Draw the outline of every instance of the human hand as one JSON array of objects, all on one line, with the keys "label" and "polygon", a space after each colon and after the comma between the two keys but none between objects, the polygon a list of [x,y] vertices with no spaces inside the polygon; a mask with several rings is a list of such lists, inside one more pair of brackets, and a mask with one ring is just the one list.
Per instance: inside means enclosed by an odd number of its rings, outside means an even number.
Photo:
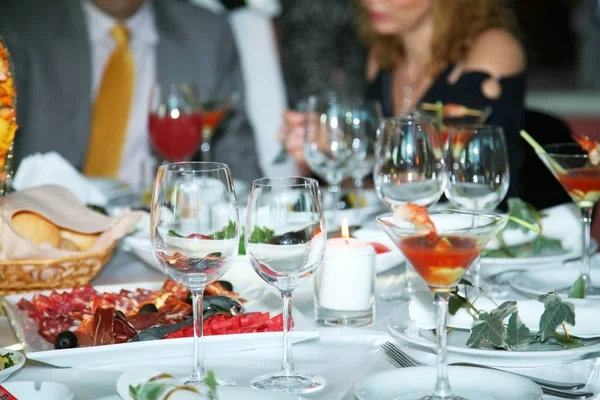
[{"label": "human hand", "polygon": [[284,122],[278,133],[278,139],[282,144],[289,156],[302,166],[305,164],[303,147],[304,143],[305,127],[306,118],[305,113],[287,110],[284,114]]}]

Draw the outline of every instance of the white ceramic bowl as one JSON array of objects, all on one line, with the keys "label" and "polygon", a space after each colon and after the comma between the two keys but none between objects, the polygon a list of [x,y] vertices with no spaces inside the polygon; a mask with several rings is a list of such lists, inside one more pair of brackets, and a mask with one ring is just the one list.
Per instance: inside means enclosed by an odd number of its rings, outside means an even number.
[{"label": "white ceramic bowl", "polygon": [[17,381],[8,383],[1,385],[18,399],[33,399],[56,400],[74,400],[74,395],[70,387],[63,384],[52,382],[42,382],[38,385],[32,381]]},{"label": "white ceramic bowl", "polygon": [[4,348],[0,348],[0,354],[11,353],[11,357],[15,360],[16,364],[9,368],[4,369],[0,371],[0,382],[2,382],[9,378],[10,376],[24,366],[26,359],[22,353],[14,351]]}]

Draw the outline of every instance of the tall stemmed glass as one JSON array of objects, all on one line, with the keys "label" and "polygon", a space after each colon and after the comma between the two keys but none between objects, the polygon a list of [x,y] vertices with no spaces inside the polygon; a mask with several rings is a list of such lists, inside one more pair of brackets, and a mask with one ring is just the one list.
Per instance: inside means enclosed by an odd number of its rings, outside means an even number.
[{"label": "tall stemmed glass", "polygon": [[489,214],[477,211],[442,210],[429,213],[430,217],[437,230],[435,237],[425,233],[411,222],[395,218],[390,213],[377,218],[378,223],[391,239],[395,241],[407,259],[428,285],[435,298],[436,312],[437,376],[434,393],[428,395],[424,393],[413,393],[414,399],[431,400],[464,400],[453,394],[448,378],[447,365],[447,345],[446,338],[448,303],[450,293],[490,239],[506,224],[506,218],[496,214]]},{"label": "tall stemmed glass", "polygon": [[590,257],[589,252],[591,236],[590,230],[593,210],[600,197],[600,163],[595,162],[586,154],[577,143],[563,143],[544,146],[545,153],[537,153],[544,163],[567,192],[573,201],[581,211],[581,217],[583,230],[582,239],[582,253],[581,276],[585,282],[585,295],[600,295],[600,287],[594,286],[590,278]]},{"label": "tall stemmed glass", "polygon": [[208,98],[202,99],[200,105],[203,112],[203,119],[202,142],[200,148],[200,154],[201,160],[206,162],[211,161],[211,155],[212,141],[214,136],[214,132],[232,108],[236,106],[239,100],[239,95],[236,91],[227,95],[221,96],[215,96]]},{"label": "tall stemmed glass", "polygon": [[[337,209],[341,191],[340,186],[342,182],[348,175],[352,161],[357,159],[362,154],[352,147],[356,145],[357,135],[364,135],[364,130],[360,128],[362,121],[357,113],[360,109],[347,100],[331,93],[310,96],[307,101],[306,110],[307,116],[304,143],[304,153],[308,167],[328,183],[328,190],[331,198],[334,214]],[[366,157],[366,148],[361,158]]]},{"label": "tall stemmed glass", "polygon": [[[504,134],[501,127],[488,125],[466,125],[450,127],[447,145],[448,182],[445,193],[450,202],[456,207],[468,210],[492,211],[500,204],[506,195],[509,187],[509,166]],[[471,270],[476,291],[480,288],[480,258],[473,263]]]},{"label": "tall stemmed glass", "polygon": [[[409,202],[429,207],[437,203],[445,189],[447,178],[440,137],[437,131],[435,121],[431,118],[408,114],[404,116],[385,120],[379,130],[375,153],[374,182],[378,197],[392,209],[401,204]],[[394,292],[382,294],[381,297],[387,300],[408,299],[413,292],[412,283],[409,276],[410,268],[407,264],[404,285]]]},{"label": "tall stemmed glass", "polygon": [[326,232],[318,182],[309,178],[284,177],[282,178],[265,178],[254,181],[248,203],[245,233],[246,250],[255,271],[263,280],[277,289],[281,294],[283,301],[283,359],[281,371],[257,377],[250,383],[255,388],[299,394],[316,391],[324,387],[325,381],[322,377],[296,372],[292,356],[291,331],[293,326],[292,309],[292,293],[297,286],[308,280],[320,264],[324,254],[326,242]]},{"label": "tall stemmed glass", "polygon": [[170,278],[190,289],[193,302],[194,336],[193,371],[184,383],[201,386],[205,373],[203,363],[202,340],[203,330],[202,305],[204,288],[209,284],[219,279],[228,269],[238,252],[239,234],[239,220],[236,196],[229,166],[219,163],[186,162],[162,165],[158,170],[153,193],[151,213],[151,236],[155,259]]}]

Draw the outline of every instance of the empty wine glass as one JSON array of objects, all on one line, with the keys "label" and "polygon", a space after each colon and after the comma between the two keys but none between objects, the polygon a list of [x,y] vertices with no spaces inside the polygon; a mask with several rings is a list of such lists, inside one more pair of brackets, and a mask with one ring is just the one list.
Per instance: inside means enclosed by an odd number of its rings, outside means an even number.
[{"label": "empty wine glass", "polygon": [[[407,202],[423,205],[428,207],[437,203],[445,189],[447,178],[441,143],[435,120],[415,114],[409,114],[404,116],[387,119],[382,124],[378,134],[375,154],[374,181],[377,194],[382,201],[392,208]],[[387,300],[408,299],[413,291],[412,284],[409,274],[411,268],[407,265],[403,287],[388,293],[382,293],[381,297]]]},{"label": "empty wine glass", "polygon": [[[467,210],[492,211],[500,204],[506,195],[509,187],[509,166],[504,134],[501,127],[489,125],[465,125],[450,127],[447,145],[448,182],[445,193],[450,202],[456,207]],[[472,265],[471,272],[475,291],[478,292],[481,284],[480,280],[480,257]],[[490,288],[496,292],[500,288]]]},{"label": "empty wine glass", "polygon": [[239,221],[236,196],[229,166],[220,163],[187,162],[163,165],[159,167],[153,193],[151,213],[151,238],[155,259],[169,277],[190,289],[192,296],[194,331],[193,371],[184,383],[202,386],[205,373],[203,363],[202,341],[203,329],[203,293],[206,286],[220,278],[228,269],[238,252],[239,234]]},{"label": "empty wine glass", "polygon": [[361,102],[348,100],[331,93],[322,95],[309,97],[306,106],[306,125],[304,143],[304,154],[308,167],[328,183],[328,191],[332,200],[332,207],[334,211],[334,220],[340,197],[340,186],[343,180],[349,176],[349,172],[354,164],[362,157],[363,161],[366,156],[366,148],[361,152],[360,143],[366,144],[366,140],[360,140],[366,133],[362,127],[363,119],[361,118],[362,106]]},{"label": "empty wine glass", "polygon": [[283,359],[281,371],[257,377],[250,384],[255,388],[298,394],[316,391],[324,387],[325,381],[322,377],[296,372],[292,356],[291,331],[293,326],[292,309],[292,293],[297,286],[307,281],[321,263],[324,254],[326,242],[326,232],[318,182],[309,178],[284,177],[282,178],[265,178],[254,181],[248,203],[245,231],[246,252],[256,273],[266,282],[276,288],[281,294],[283,301]]}]

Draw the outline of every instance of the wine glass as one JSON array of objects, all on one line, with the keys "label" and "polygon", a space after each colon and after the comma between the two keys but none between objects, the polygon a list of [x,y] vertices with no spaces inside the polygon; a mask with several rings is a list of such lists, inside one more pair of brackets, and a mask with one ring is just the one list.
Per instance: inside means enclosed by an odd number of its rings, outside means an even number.
[{"label": "wine glass", "polygon": [[328,183],[328,191],[332,200],[334,214],[333,218],[336,219],[336,212],[340,198],[340,186],[343,180],[349,176],[349,171],[357,160],[366,158],[366,148],[360,152],[360,145],[367,143],[363,136],[367,134],[362,128],[363,120],[360,114],[362,110],[361,104],[357,101],[351,101],[331,93],[309,96],[306,106],[306,125],[304,143],[304,154],[308,167]]},{"label": "wine glass", "polygon": [[254,181],[248,203],[245,231],[246,252],[256,273],[266,282],[276,288],[281,294],[283,301],[283,359],[281,371],[257,377],[250,384],[255,388],[286,392],[296,394],[312,392],[324,388],[325,380],[321,377],[297,372],[293,363],[291,337],[293,323],[292,312],[292,293],[297,286],[308,280],[322,262],[326,244],[326,232],[318,182],[310,178],[290,177],[281,178],[262,178]]},{"label": "wine glass", "polygon": [[473,211],[442,210],[429,213],[430,217],[437,230],[435,237],[423,232],[420,227],[410,222],[395,218],[390,213],[377,218],[378,224],[394,242],[399,244],[399,248],[407,259],[427,284],[434,295],[436,308],[437,377],[434,391],[430,396],[425,393],[415,393],[411,396],[424,400],[442,399],[447,400],[463,400],[452,393],[447,371],[446,327],[448,308],[448,301],[452,288],[456,286],[473,261],[477,258],[487,243],[506,223],[506,218],[496,214]]},{"label": "wine glass", "polygon": [[201,107],[197,100],[197,92],[192,85],[184,84],[174,84],[165,89],[158,85],[154,85],[151,92],[149,122],[149,132],[151,144],[160,157],[171,162],[190,160],[202,142],[203,118]]},{"label": "wine glass", "polygon": [[[489,125],[461,125],[450,127],[447,148],[448,181],[445,192],[446,196],[453,205],[461,209],[485,211],[492,211],[500,204],[506,195],[509,187],[509,166],[504,134],[501,127]],[[473,264],[471,271],[473,278],[474,290],[478,292],[480,285],[480,259],[478,258]]]},{"label": "wine glass", "polygon": [[154,187],[151,211],[151,238],[155,259],[169,277],[190,289],[192,296],[194,327],[193,371],[184,383],[201,386],[205,375],[202,350],[203,320],[202,309],[203,293],[206,286],[220,278],[230,266],[238,252],[239,234],[239,220],[236,196],[229,166],[220,163],[184,162],[163,165],[159,167]]},{"label": "wine glass", "polygon": [[200,106],[203,112],[203,124],[202,137],[200,149],[200,156],[201,160],[206,162],[211,161],[211,149],[214,132],[219,125],[233,107],[235,107],[239,99],[239,95],[236,91],[224,96],[215,96],[201,100]]},{"label": "wine glass", "polygon": [[[373,175],[377,195],[383,202],[392,208],[407,202],[423,205],[428,207],[436,204],[444,191],[447,178],[441,143],[434,119],[414,114],[408,114],[404,116],[386,119],[379,130],[375,153],[376,157]],[[388,293],[381,293],[381,297],[387,300],[408,299],[413,292],[412,283],[409,277],[410,267],[406,266],[404,285],[396,291]]]},{"label": "wine glass", "polygon": [[594,286],[590,278],[590,257],[589,252],[591,236],[590,230],[593,210],[600,197],[600,164],[594,162],[588,154],[584,152],[578,144],[574,143],[551,144],[544,147],[545,153],[537,152],[540,158],[560,183],[580,210],[583,230],[582,239],[582,261],[580,274],[585,283],[585,295],[600,295],[600,290],[599,286]]}]

